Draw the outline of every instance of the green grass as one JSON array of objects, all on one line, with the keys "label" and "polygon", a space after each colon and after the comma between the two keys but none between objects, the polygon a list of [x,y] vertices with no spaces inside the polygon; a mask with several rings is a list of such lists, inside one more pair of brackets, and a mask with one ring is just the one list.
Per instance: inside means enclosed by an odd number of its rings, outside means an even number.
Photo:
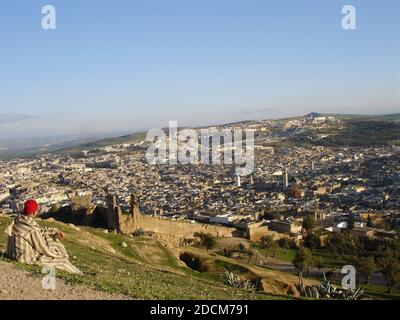
[{"label": "green grass", "polygon": [[373,284],[368,285],[364,284],[360,284],[360,286],[364,288],[364,291],[366,295],[371,297],[375,299],[381,299],[400,300],[400,288],[395,288],[391,290],[391,293],[387,293],[387,291],[386,287],[377,285],[371,285]]},{"label": "green grass", "polygon": [[[288,262],[292,262],[293,259],[295,255],[296,250],[294,249],[289,249],[285,250],[285,249],[278,247],[280,248],[272,249],[268,249],[268,257],[272,257],[274,254],[274,258],[280,260]],[[263,255],[265,256],[265,252],[266,252],[265,248],[263,248],[257,243],[252,243],[252,247],[257,250]]]},{"label": "green grass", "polygon": [[227,261],[218,259],[215,262],[216,266],[220,268],[226,269],[228,271],[233,272],[238,274],[245,273],[249,272],[250,271],[246,268],[240,265],[231,263]]},{"label": "green grass", "polygon": [[[312,253],[315,260],[320,260],[325,268],[340,268],[344,265],[348,263],[348,261],[344,261],[340,258],[333,255],[326,249],[314,249]],[[272,256],[276,259],[281,260],[287,262],[292,262],[296,253],[296,249],[288,249],[286,250],[280,247],[275,249],[268,249],[268,257],[272,257]],[[262,248],[259,243],[252,243],[252,247],[257,250],[263,255],[265,256],[265,248]],[[273,251],[275,254],[274,256]]]},{"label": "green grass", "polygon": [[[125,237],[117,234],[107,234],[95,229],[83,227],[78,231],[64,224],[56,222],[52,223],[40,221],[41,225],[56,227],[65,232],[66,237],[63,241],[69,253],[72,262],[84,272],[83,276],[69,274],[64,272],[57,272],[58,277],[68,283],[75,284],[83,284],[96,289],[108,292],[123,294],[136,299],[276,299],[283,298],[263,293],[253,293],[226,286],[218,276],[197,272],[181,266],[171,252],[156,240],[150,239]],[[8,218],[0,217],[0,250],[5,250],[7,240],[4,230],[10,222]],[[18,268],[29,270],[33,276],[40,276],[41,267],[36,266],[30,266],[10,261],[3,257],[0,260],[12,263]],[[155,250],[158,263],[151,262],[146,255],[141,254],[141,248],[144,244]],[[99,241],[98,244],[89,246],[81,242],[85,240]],[[105,244],[115,249],[114,255],[104,249]],[[128,244],[128,248],[123,248],[121,244],[122,240]]]}]

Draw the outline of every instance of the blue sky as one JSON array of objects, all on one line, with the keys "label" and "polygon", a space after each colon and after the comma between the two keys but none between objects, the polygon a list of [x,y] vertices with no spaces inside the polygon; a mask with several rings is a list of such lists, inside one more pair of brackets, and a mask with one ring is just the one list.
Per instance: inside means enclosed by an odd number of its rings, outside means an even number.
[{"label": "blue sky", "polygon": [[[56,134],[135,130],[166,126],[169,120],[177,120],[180,125],[193,126],[249,119],[275,118],[312,112],[363,113],[392,113],[400,111],[400,0],[278,0],[117,0],[113,1],[93,0],[50,0],[46,1],[0,0],[0,113],[20,113],[37,117],[1,126],[2,135],[40,136]],[[341,28],[341,7],[347,4],[355,6],[357,13],[357,31],[346,31]],[[46,31],[41,28],[41,7],[47,4],[53,4],[57,11],[57,30]]]}]

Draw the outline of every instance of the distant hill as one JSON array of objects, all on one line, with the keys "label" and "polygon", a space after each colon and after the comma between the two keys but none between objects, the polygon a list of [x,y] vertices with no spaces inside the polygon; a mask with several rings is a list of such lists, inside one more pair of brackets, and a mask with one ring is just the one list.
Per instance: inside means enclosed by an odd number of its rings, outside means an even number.
[{"label": "distant hill", "polygon": [[106,140],[107,137],[114,136],[119,134],[123,134],[126,132],[117,133],[102,133],[83,136],[77,135],[70,135],[50,137],[24,138],[5,139],[0,140],[0,159],[6,160],[18,158],[29,158],[41,154],[66,149],[73,149],[76,145],[78,149],[83,145],[88,144],[94,141],[98,141],[102,139]]},{"label": "distant hill", "polygon": [[[81,151],[94,149],[118,144],[133,143],[144,140],[146,136],[146,132],[138,132],[127,135],[115,136],[108,134],[108,137],[101,139],[92,138],[86,139],[63,139],[60,141],[42,141],[39,145],[37,141],[31,144],[27,144],[19,149],[14,142],[10,148],[11,143],[6,144],[0,140],[0,159],[11,159],[19,157],[31,157],[42,153],[51,152],[62,154],[68,154],[77,153]],[[344,114],[324,113],[312,112],[306,115],[280,119],[277,121],[285,121],[306,118],[310,118],[324,116],[333,116],[342,120],[351,122],[354,121],[400,121],[400,113],[383,115],[370,115]],[[390,133],[385,135],[384,131],[376,134],[377,127],[373,126],[371,133],[375,133],[371,137],[379,137],[384,141],[397,143],[397,128],[392,128]],[[24,116],[0,114],[0,120],[15,121]],[[251,119],[238,122],[216,125],[218,127],[226,125],[252,123]],[[354,124],[350,127],[353,129],[347,131],[346,135],[354,134],[357,130]],[[339,141],[348,140],[343,135]],[[338,141],[336,140],[331,140],[330,144]],[[363,126],[363,132],[366,133],[365,126]],[[390,139],[384,138],[390,134]],[[385,126],[380,126],[380,130]],[[371,123],[367,126],[371,127]],[[211,126],[205,126],[204,128]]]},{"label": "distant hill", "polygon": [[368,115],[348,114],[319,114],[319,116],[333,116],[340,119],[349,120],[374,120],[395,121],[400,121],[400,113],[395,113],[397,114],[377,115]]},{"label": "distant hill", "polygon": [[338,134],[329,136],[318,141],[315,142],[320,145],[330,146],[334,147],[339,146],[345,147],[350,146],[355,146],[368,147],[390,145],[400,145],[400,123],[391,121],[384,120],[383,116],[380,118],[355,118],[348,120],[345,129],[339,132]]},{"label": "distant hill", "polygon": [[107,138],[95,141],[93,141],[78,145],[59,149],[54,152],[59,153],[75,153],[87,150],[93,150],[91,149],[101,148],[113,145],[121,144],[125,144],[129,143],[130,144],[138,142],[143,140],[146,136],[146,132],[137,132],[139,133],[134,133],[117,137]]},{"label": "distant hill", "polygon": [[23,114],[5,113],[0,113],[0,124],[5,124],[12,123],[29,119],[34,118],[35,118],[35,116]]}]

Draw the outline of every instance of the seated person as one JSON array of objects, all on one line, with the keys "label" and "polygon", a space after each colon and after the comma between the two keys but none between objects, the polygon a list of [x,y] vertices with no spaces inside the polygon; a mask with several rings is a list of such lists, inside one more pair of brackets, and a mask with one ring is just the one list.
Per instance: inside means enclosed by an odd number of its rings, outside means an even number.
[{"label": "seated person", "polygon": [[64,234],[55,228],[42,228],[36,223],[35,218],[39,211],[39,207],[36,201],[32,200],[28,200],[25,204],[23,214],[18,215],[16,218],[6,230],[8,237],[8,244],[7,253],[10,258],[26,264],[32,264],[53,267],[69,272],[82,274],[82,272],[71,263],[65,248],[58,239],[64,239]]}]

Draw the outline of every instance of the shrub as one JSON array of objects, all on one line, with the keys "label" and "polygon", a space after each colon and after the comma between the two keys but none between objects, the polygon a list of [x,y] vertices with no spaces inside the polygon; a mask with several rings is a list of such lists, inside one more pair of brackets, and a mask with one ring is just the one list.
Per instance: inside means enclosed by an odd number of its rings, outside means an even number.
[{"label": "shrub", "polygon": [[239,275],[236,274],[225,269],[224,272],[224,282],[228,285],[233,287],[242,289],[247,290],[254,290],[256,289],[252,282],[249,280],[245,280],[241,279]]}]

